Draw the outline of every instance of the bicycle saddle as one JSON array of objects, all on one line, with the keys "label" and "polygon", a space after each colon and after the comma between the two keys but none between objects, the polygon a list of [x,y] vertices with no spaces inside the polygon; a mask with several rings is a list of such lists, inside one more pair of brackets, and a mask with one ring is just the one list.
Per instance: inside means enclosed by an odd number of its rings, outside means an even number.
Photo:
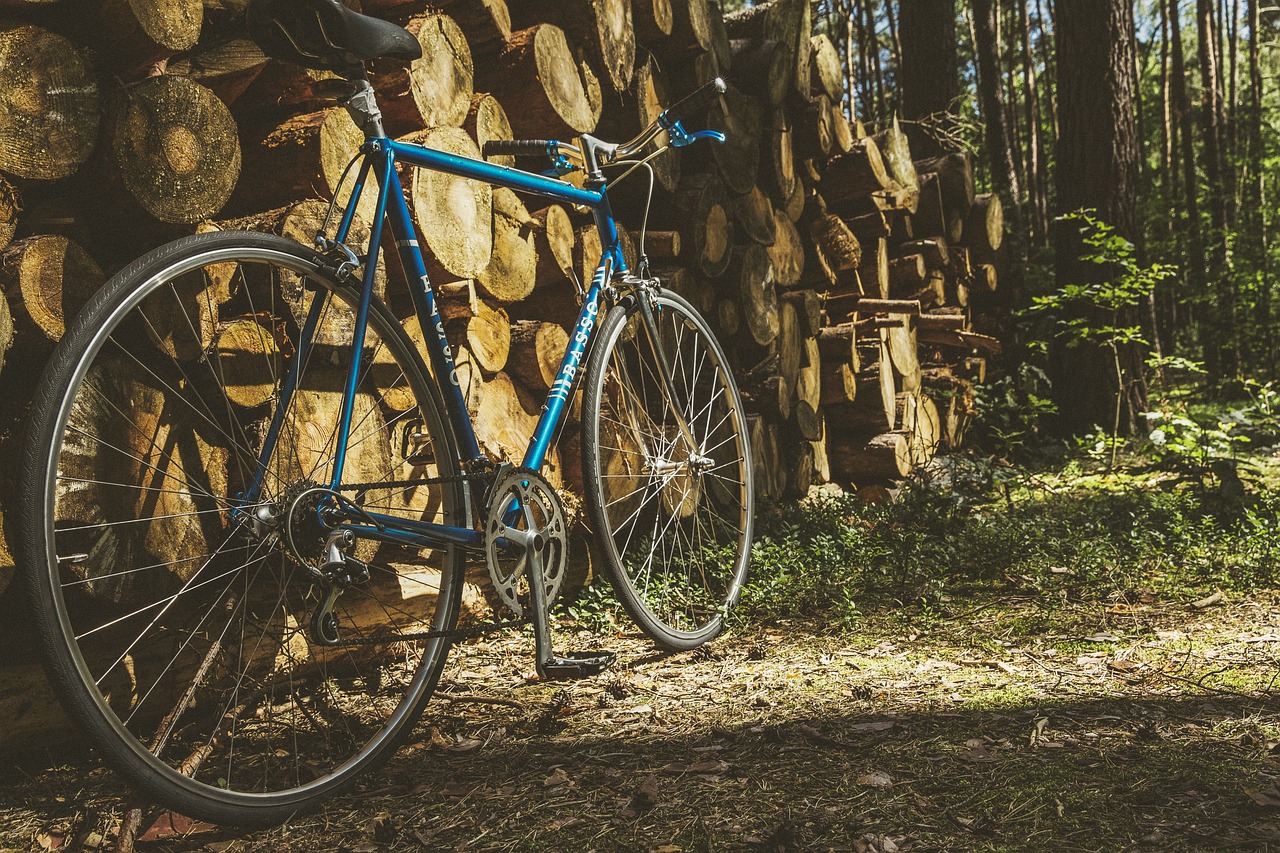
[{"label": "bicycle saddle", "polygon": [[344,6],[340,0],[250,0],[247,9],[247,21],[250,38],[269,56],[296,63],[308,68],[326,70],[345,75],[361,69],[363,61],[384,57],[412,61],[422,56],[421,46],[414,36],[398,25],[352,11]]}]

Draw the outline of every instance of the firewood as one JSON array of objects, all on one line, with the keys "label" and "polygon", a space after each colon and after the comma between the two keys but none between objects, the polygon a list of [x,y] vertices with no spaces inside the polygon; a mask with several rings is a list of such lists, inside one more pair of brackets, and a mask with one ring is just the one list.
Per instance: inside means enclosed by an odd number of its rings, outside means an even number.
[{"label": "firewood", "polygon": [[[975,200],[974,178],[971,159],[966,152],[957,152],[939,157],[918,161],[915,165],[918,173],[937,173],[944,210],[953,211],[962,219],[968,212]],[[957,238],[948,235],[953,242]]]},{"label": "firewood", "polygon": [[887,238],[890,233],[889,217],[882,211],[877,211],[870,213],[845,219],[846,224],[864,245],[869,241],[879,238]]},{"label": "firewood", "polygon": [[773,208],[767,195],[757,186],[753,186],[748,192],[734,198],[731,207],[736,220],[750,239],[766,247],[772,246],[776,238],[776,228]]},{"label": "firewood", "polygon": [[880,314],[916,316],[922,312],[919,302],[911,300],[898,300],[863,298],[858,301],[857,310],[861,315]]},{"label": "firewood", "polygon": [[737,334],[740,327],[740,316],[737,302],[731,298],[725,298],[717,301],[715,315],[719,335],[722,340],[732,339]]},{"label": "firewood", "polygon": [[914,219],[914,229],[921,238],[937,238],[948,239],[950,230],[947,217],[943,205],[938,174],[930,172],[919,175],[920,199]]},{"label": "firewood", "polygon": [[784,288],[792,287],[800,283],[804,274],[806,254],[804,242],[799,232],[788,216],[782,210],[774,210],[774,226],[775,238],[773,244],[767,247],[766,251],[773,265],[777,286]]},{"label": "firewood", "polygon": [[21,195],[15,186],[0,176],[0,249],[6,247],[12,240],[16,232],[19,214],[22,209]]},{"label": "firewood", "polygon": [[[349,201],[353,185],[350,179],[340,188],[339,182],[343,172],[363,141],[363,137],[343,107],[333,107],[291,117],[273,126],[245,130],[246,141],[243,173],[254,177],[237,183],[227,208],[234,215],[249,215],[321,194],[330,197],[340,189],[338,203],[345,206]],[[357,207],[366,222],[371,219],[376,205],[377,181],[371,178]]]},{"label": "firewood", "polygon": [[373,79],[388,132],[399,135],[425,128],[461,126],[467,118],[475,88],[475,65],[464,32],[452,18],[444,13],[411,16],[404,27],[415,36],[422,48],[423,57],[408,65],[388,62],[376,64]]},{"label": "firewood", "polygon": [[810,37],[811,49],[808,68],[810,91],[817,93],[823,93],[834,103],[839,103],[843,96],[844,78],[840,55],[829,37],[824,32]]},{"label": "firewood", "polygon": [[806,205],[806,199],[809,191],[798,175],[793,190],[783,206],[783,210],[792,223],[799,223],[803,216]]},{"label": "firewood", "polygon": [[802,157],[825,160],[832,150],[833,126],[833,110],[831,101],[825,94],[821,94],[808,100],[800,109],[797,124],[797,134],[795,140],[797,154]]},{"label": "firewood", "polygon": [[266,314],[240,316],[220,325],[213,343],[214,369],[226,399],[234,405],[249,409],[265,405],[275,397],[277,380],[282,374],[283,356],[277,339],[279,319]]},{"label": "firewood", "polygon": [[147,213],[164,223],[197,223],[215,214],[228,202],[240,173],[241,155],[237,126],[226,106],[209,90],[188,79],[171,75],[160,75],[128,89],[122,106],[113,120],[110,141],[112,153],[125,187]]},{"label": "firewood", "polygon": [[773,40],[735,39],[730,42],[732,57],[732,81],[744,91],[760,93],[766,104],[776,108],[783,104],[789,87],[791,66],[791,54],[782,43]]},{"label": "firewood", "polygon": [[918,173],[912,160],[907,135],[900,129],[896,117],[889,126],[871,137],[875,142],[881,154],[888,174],[902,187],[915,190],[919,188]]},{"label": "firewood", "polygon": [[636,38],[632,20],[631,0],[559,0],[554,3],[513,3],[514,23],[519,28],[545,23],[556,24],[577,44],[585,48],[594,69],[601,72],[601,79],[615,92],[629,91],[636,62]]},{"label": "firewood", "polygon": [[824,362],[822,366],[820,392],[820,403],[822,407],[842,406],[855,402],[858,386],[856,371],[852,364]]},{"label": "firewood", "polygon": [[673,55],[686,55],[690,53],[709,51],[712,46],[713,32],[710,18],[711,14],[707,0],[673,0],[671,5],[674,13],[674,20],[670,38],[664,43],[664,49]]},{"label": "firewood", "polygon": [[[538,263],[533,225],[534,221],[517,196],[509,189],[501,187],[493,190],[493,251],[488,263],[475,278],[476,284],[487,296],[500,303],[515,302],[530,296],[536,284]],[[460,234],[456,239],[467,239]]]},{"label": "firewood", "polygon": [[235,38],[206,45],[202,44],[172,60],[166,65],[167,73],[187,77],[210,89],[224,104],[231,106],[259,76],[268,64],[269,59],[255,43],[246,38]]},{"label": "firewood", "polygon": [[[806,438],[805,433],[821,436],[821,423],[816,412],[799,415],[799,408],[794,419],[802,440],[791,442],[784,452],[785,457],[786,479],[783,497],[802,498],[806,496],[814,481],[814,449],[811,441]],[[803,428],[798,426],[805,423]]]},{"label": "firewood", "polygon": [[737,296],[741,316],[755,343],[765,347],[777,338],[779,330],[779,312],[777,295],[772,266],[764,249],[756,243],[743,247],[735,247],[725,280]]},{"label": "firewood", "polygon": [[999,197],[993,193],[976,196],[974,204],[965,217],[963,240],[964,244],[969,247],[974,256],[974,260],[983,263],[991,263],[994,259],[994,255],[1003,242],[1004,229],[1003,210]]},{"label": "firewood", "polygon": [[998,275],[996,266],[992,264],[978,264],[973,269],[971,280],[977,290],[986,293],[992,293],[996,291],[998,286]]},{"label": "firewood", "polygon": [[832,269],[837,273],[852,270],[857,270],[862,263],[863,253],[861,244],[842,219],[832,214],[816,216],[809,224],[810,235]]},{"label": "firewood", "polygon": [[551,24],[541,24],[512,33],[504,51],[497,60],[478,69],[477,87],[495,95],[505,108],[515,134],[518,138],[542,138],[567,139],[594,130],[600,117],[602,102],[600,83],[586,61],[578,61],[563,30]]},{"label": "firewood", "polygon": [[849,364],[855,373],[859,370],[860,364],[857,346],[857,328],[855,323],[848,322],[837,325],[824,327],[818,330],[816,337],[821,357],[825,363],[838,364]]},{"label": "firewood", "polygon": [[881,329],[881,334],[889,353],[889,360],[894,372],[897,387],[904,391],[913,393],[919,390],[921,381],[921,369],[918,356],[917,330],[916,317],[910,314],[889,315],[900,321],[897,327]]},{"label": "firewood", "polygon": [[741,194],[750,190],[755,183],[760,159],[760,144],[762,124],[762,112],[759,99],[730,88],[708,115],[708,127],[726,134],[726,143],[712,146],[711,154],[722,181],[730,193]]},{"label": "firewood", "polygon": [[448,320],[445,327],[450,343],[455,346],[465,346],[483,373],[488,376],[506,368],[511,350],[511,322],[507,312],[483,299],[478,299],[467,315]]},{"label": "firewood", "polygon": [[164,3],[157,0],[103,0],[99,13],[95,33],[103,46],[110,46],[110,50],[99,51],[115,72],[137,72],[152,63],[164,60],[176,53],[193,47],[200,36],[204,11],[201,0],[170,0]]},{"label": "firewood", "polygon": [[838,99],[833,105],[832,120],[832,141],[831,156],[837,156],[850,151],[859,137],[856,133],[852,123],[844,115],[839,107]]},{"label": "firewood", "polygon": [[932,398],[926,395],[921,395],[916,398],[917,409],[915,423],[912,433],[911,450],[913,466],[927,465],[936,455],[943,440],[941,417],[939,410]]},{"label": "firewood", "polygon": [[[489,264],[493,247],[493,193],[487,184],[431,170],[418,169],[413,171],[409,193],[418,230],[434,263],[427,269],[434,279],[442,281],[478,277]],[[479,158],[479,149],[464,130],[452,127],[438,127],[408,135],[403,141],[419,143],[434,149],[461,156]]]},{"label": "firewood", "polygon": [[907,256],[918,253],[923,259],[926,269],[930,271],[940,271],[950,266],[950,254],[945,239],[940,237],[910,241],[899,246],[896,251],[901,256]]},{"label": "firewood", "polygon": [[824,196],[833,208],[893,187],[894,183],[885,167],[879,148],[872,139],[862,139],[856,141],[850,151],[832,159],[823,175],[821,188]]},{"label": "firewood", "polygon": [[760,179],[774,201],[782,205],[793,193],[798,179],[795,167],[793,137],[791,125],[784,110],[776,110],[771,113],[766,121],[761,144],[764,161],[762,165]]},{"label": "firewood", "polygon": [[[523,457],[538,419],[541,401],[512,382],[508,374],[500,372],[485,380],[474,420],[477,438],[482,448],[496,459],[518,463]],[[547,465],[544,471],[554,486],[562,482],[559,451],[553,448],[548,455]]]},{"label": "firewood", "polygon": [[535,321],[518,321],[511,329],[511,356],[509,360],[509,373],[528,389],[539,394],[545,394],[554,382],[569,341],[568,333],[558,324]]},{"label": "firewood", "polygon": [[858,276],[862,286],[862,290],[865,295],[871,297],[888,298],[890,286],[889,257],[886,238],[874,238],[870,243],[864,246],[862,261],[858,270]]},{"label": "firewood", "polygon": [[789,84],[801,98],[809,96],[809,61],[811,25],[809,3],[804,0],[772,0],[725,15],[725,25],[730,37],[736,39],[749,38],[778,41],[784,45],[790,56]]},{"label": "firewood", "polygon": [[653,210],[651,217],[655,227],[675,227],[679,228],[684,262],[705,275],[715,278],[723,273],[729,262],[732,243],[732,230],[729,210],[720,181],[710,174],[691,174],[685,176],[672,204]]},{"label": "firewood", "polygon": [[566,210],[561,205],[550,205],[532,214],[535,221],[533,231],[537,264],[535,288],[567,280],[572,276],[575,235],[572,223]]},{"label": "firewood", "polygon": [[955,314],[951,313],[945,314],[931,312],[922,314],[919,319],[919,325],[921,329],[949,330],[964,330],[968,322],[965,314]]},{"label": "firewood", "polygon": [[[59,511],[86,524],[105,523],[112,514],[147,520],[109,530],[105,544],[127,566],[131,555],[168,568],[177,582],[188,580],[199,570],[203,559],[221,539],[223,526],[229,522],[212,499],[200,495],[229,495],[228,451],[206,441],[196,406],[177,404],[165,382],[138,368],[136,361],[123,358],[97,361],[85,377],[86,393],[71,411],[63,443],[61,475],[80,479],[80,488],[59,490]],[[83,591],[92,598],[127,606],[147,591],[141,574],[118,571],[118,562],[87,559],[64,569],[81,580]],[[99,447],[101,436],[110,434],[117,453],[104,454]],[[175,486],[191,481],[204,484],[199,492]],[[191,525],[188,515],[199,511],[206,523]],[[109,424],[128,423],[129,429],[107,432]],[[120,489],[119,483],[137,484],[136,489]],[[319,435],[328,435],[329,423]]]},{"label": "firewood", "polygon": [[795,393],[797,403],[795,413],[797,421],[807,420],[803,423],[798,423],[801,435],[811,441],[821,438],[821,422],[818,416],[821,407],[822,387],[822,362],[819,348],[815,337],[808,336],[802,339],[802,362],[797,377]]},{"label": "firewood", "polygon": [[[512,140],[513,135],[510,123],[500,102],[489,93],[477,93],[472,95],[468,113],[462,126],[469,134],[482,152],[486,142]],[[486,158],[491,162],[501,165],[515,166],[515,157],[511,155],[497,155]]]},{"label": "firewood", "polygon": [[671,35],[674,25],[674,14],[672,0],[632,0],[632,17],[637,41],[641,44],[653,48],[659,46]]},{"label": "firewood", "polygon": [[[175,314],[173,300],[167,300],[168,325],[155,324],[163,334],[161,349],[181,357],[195,357],[192,353],[201,343],[192,339],[186,315],[201,316],[201,325],[208,322],[207,315],[237,296],[237,288],[246,289],[242,302],[249,312],[265,311],[282,303],[287,306],[297,324],[301,325],[308,316],[315,293],[299,274],[283,272],[269,280],[249,268],[234,269],[223,265],[213,265],[203,269],[203,275],[178,291],[183,308]],[[328,210],[328,202],[312,199],[253,216],[204,226],[200,229],[253,230],[277,234],[310,245],[320,229]],[[326,347],[344,347],[351,342],[356,319],[354,311],[338,300],[330,299],[315,333],[315,342]],[[366,222],[357,213],[347,242],[361,247],[369,241],[370,233]],[[386,294],[386,265],[381,257],[375,271],[374,292],[378,299]],[[199,315],[192,312],[191,303],[197,303]]]},{"label": "firewood", "polygon": [[833,478],[839,481],[862,483],[878,479],[891,480],[905,478],[913,469],[911,458],[911,436],[903,432],[888,432],[874,437],[864,443],[853,441],[828,439],[827,446]]},{"label": "firewood", "polygon": [[780,299],[784,302],[794,305],[797,312],[797,319],[799,323],[800,333],[807,338],[815,337],[822,328],[821,311],[821,299],[813,290],[803,290],[780,294]]},{"label": "firewood", "polygon": [[38,351],[45,351],[64,334],[66,322],[74,317],[105,280],[102,271],[77,243],[61,236],[37,236],[14,241],[0,253],[0,288],[8,299],[18,346],[29,346]]},{"label": "firewood", "polygon": [[890,260],[889,266],[890,292],[917,288],[925,282],[927,275],[927,270],[924,257],[918,254],[912,254]]}]

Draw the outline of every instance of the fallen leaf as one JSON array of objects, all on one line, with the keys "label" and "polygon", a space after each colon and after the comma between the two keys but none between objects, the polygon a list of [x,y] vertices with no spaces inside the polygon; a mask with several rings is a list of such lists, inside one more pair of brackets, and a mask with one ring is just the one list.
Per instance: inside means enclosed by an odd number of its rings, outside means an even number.
[{"label": "fallen leaf", "polygon": [[890,775],[882,771],[873,771],[858,777],[854,783],[871,787],[890,787],[895,783]]},{"label": "fallen leaf", "polygon": [[549,776],[544,779],[543,784],[545,788],[549,788],[567,784],[569,779],[565,771],[561,768],[556,768]]},{"label": "fallen leaf", "polygon": [[456,742],[448,747],[449,751],[456,752],[468,752],[473,751],[479,748],[483,745],[484,741],[474,738],[466,738],[458,736]]},{"label": "fallen leaf", "polygon": [[389,844],[393,843],[400,829],[400,823],[387,812],[381,812],[371,819],[369,829],[374,841],[380,844]]},{"label": "fallen leaf", "polygon": [[1196,601],[1191,602],[1190,606],[1194,609],[1205,609],[1223,603],[1225,596],[1221,591],[1216,591],[1210,595]]},{"label": "fallen leaf", "polygon": [[1132,672],[1141,668],[1143,665],[1134,661],[1128,660],[1115,660],[1108,663],[1108,668],[1114,671],[1121,672]]},{"label": "fallen leaf", "polygon": [[1254,803],[1260,806],[1271,808],[1280,807],[1280,791],[1274,788],[1266,791],[1251,789],[1245,789],[1245,792]]}]

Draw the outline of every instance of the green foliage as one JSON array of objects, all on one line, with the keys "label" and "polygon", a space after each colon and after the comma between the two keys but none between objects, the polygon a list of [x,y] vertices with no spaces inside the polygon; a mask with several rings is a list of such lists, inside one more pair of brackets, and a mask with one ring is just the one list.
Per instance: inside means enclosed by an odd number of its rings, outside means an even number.
[{"label": "green foliage", "polygon": [[1046,315],[1054,324],[1055,334],[1071,348],[1086,343],[1113,348],[1129,344],[1147,345],[1139,326],[1117,322],[1126,309],[1135,308],[1151,294],[1157,285],[1173,276],[1176,271],[1173,267],[1158,263],[1143,266],[1137,262],[1134,244],[1117,233],[1114,227],[1098,218],[1094,210],[1080,210],[1058,218],[1060,227],[1078,226],[1084,248],[1079,260],[1106,268],[1108,274],[1102,282],[1091,284],[1068,284],[1047,295],[1032,297],[1032,306],[1024,311],[1027,316]]},{"label": "green foliage", "polygon": [[870,505],[851,495],[823,495],[784,508],[761,523],[743,606],[749,618],[768,620],[827,615],[834,625],[849,625],[870,609],[908,605],[926,609],[943,606],[977,586],[1036,593],[1047,607],[1061,601],[1122,599],[1138,588],[1189,595],[1206,588],[1252,589],[1274,583],[1280,543],[1280,496],[1267,492],[1231,503],[1215,491],[1183,487],[1178,480],[1153,472],[1141,478],[1086,478],[1074,462],[1055,473],[1036,476],[1004,465],[969,460],[952,467],[948,483],[910,486],[896,503]]}]

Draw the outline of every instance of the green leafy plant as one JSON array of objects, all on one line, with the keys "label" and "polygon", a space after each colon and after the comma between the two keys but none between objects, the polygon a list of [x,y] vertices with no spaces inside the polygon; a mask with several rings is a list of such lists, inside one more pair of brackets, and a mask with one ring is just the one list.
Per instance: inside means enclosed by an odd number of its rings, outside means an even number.
[{"label": "green leafy plant", "polygon": [[1106,268],[1108,274],[1099,283],[1063,285],[1051,294],[1035,297],[1024,315],[1045,317],[1053,321],[1053,334],[1070,348],[1090,344],[1107,350],[1111,353],[1116,373],[1116,395],[1115,416],[1110,432],[1110,465],[1114,467],[1126,379],[1120,355],[1121,348],[1131,345],[1148,346],[1139,326],[1123,322],[1122,318],[1149,297],[1157,285],[1175,275],[1174,267],[1158,263],[1139,265],[1133,243],[1118,234],[1113,226],[1098,218],[1095,211],[1085,209],[1059,217],[1061,227],[1078,226],[1084,248],[1080,260]]}]

